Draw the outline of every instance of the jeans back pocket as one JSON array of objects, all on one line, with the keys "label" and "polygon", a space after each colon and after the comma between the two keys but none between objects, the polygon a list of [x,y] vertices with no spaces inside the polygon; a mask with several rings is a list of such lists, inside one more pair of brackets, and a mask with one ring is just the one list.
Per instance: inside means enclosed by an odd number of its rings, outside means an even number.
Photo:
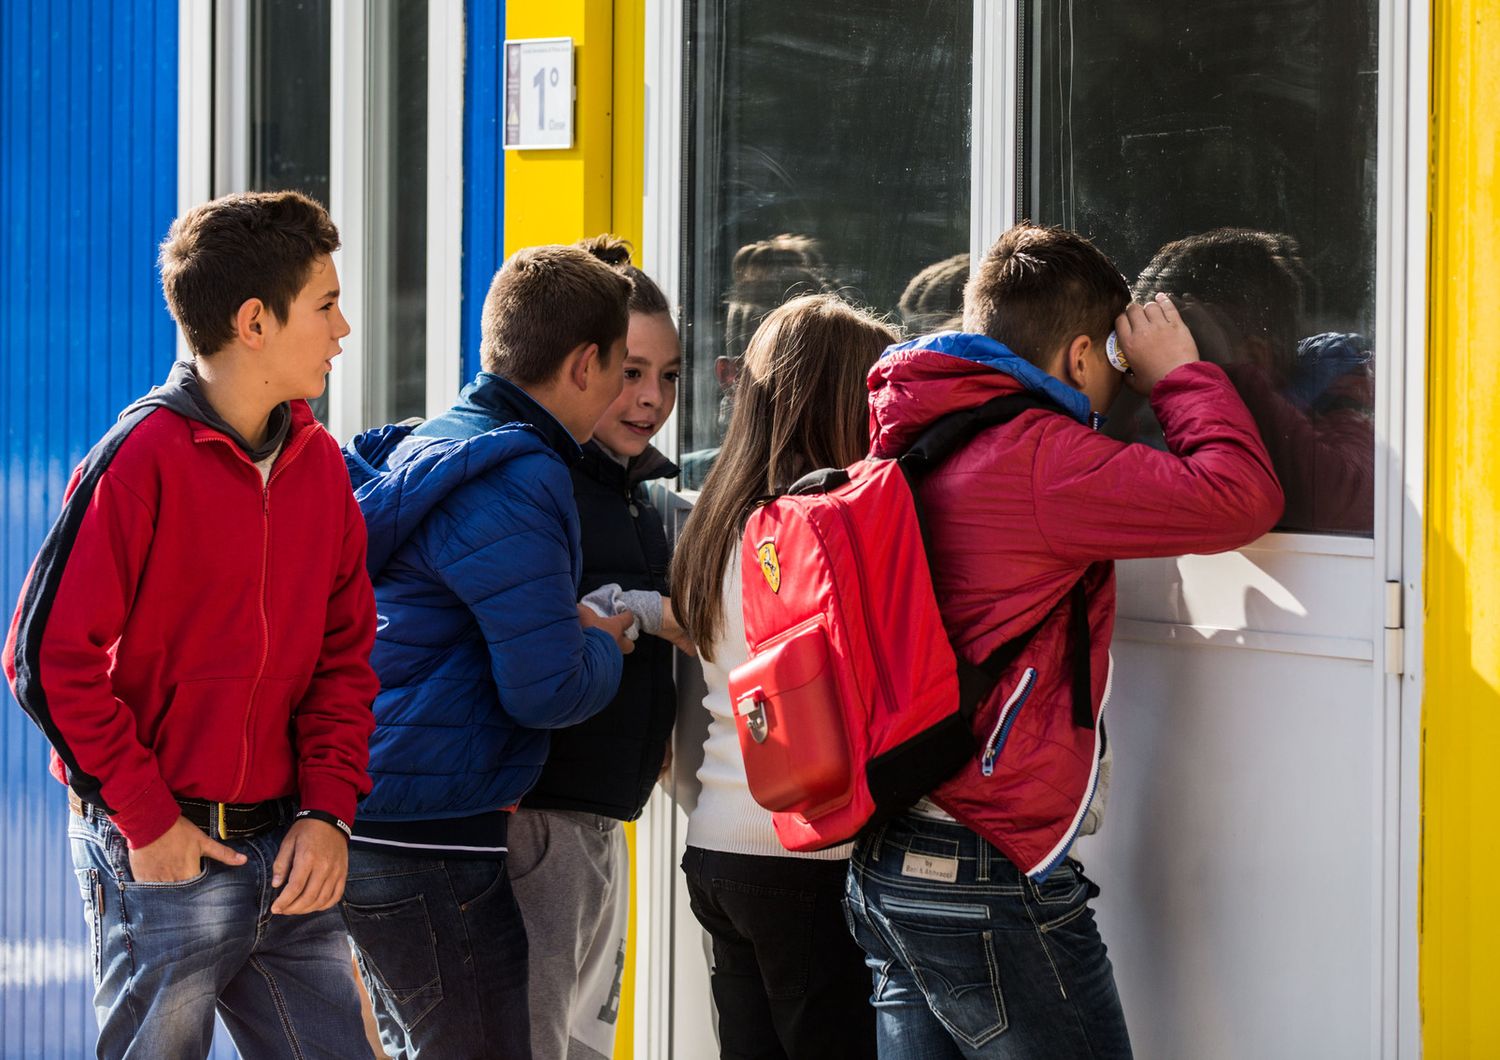
[{"label": "jeans back pocket", "polygon": [[356,945],[358,962],[367,987],[377,1005],[382,1005],[408,1033],[443,999],[440,969],[431,921],[423,894],[417,894],[394,902],[366,905],[344,900],[342,908],[347,928]]},{"label": "jeans back pocket", "polygon": [[972,1048],[977,1048],[1007,1030],[1008,1022],[987,906],[882,898],[880,919],[935,1015],[953,1035]]}]

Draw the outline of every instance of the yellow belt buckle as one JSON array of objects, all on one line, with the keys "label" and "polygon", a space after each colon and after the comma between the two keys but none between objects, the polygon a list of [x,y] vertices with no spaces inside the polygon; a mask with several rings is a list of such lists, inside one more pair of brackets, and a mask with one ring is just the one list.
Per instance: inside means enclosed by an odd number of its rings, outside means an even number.
[{"label": "yellow belt buckle", "polygon": [[219,839],[225,841],[229,839],[227,831],[225,808],[225,804],[221,802],[215,804],[217,808],[217,812]]}]

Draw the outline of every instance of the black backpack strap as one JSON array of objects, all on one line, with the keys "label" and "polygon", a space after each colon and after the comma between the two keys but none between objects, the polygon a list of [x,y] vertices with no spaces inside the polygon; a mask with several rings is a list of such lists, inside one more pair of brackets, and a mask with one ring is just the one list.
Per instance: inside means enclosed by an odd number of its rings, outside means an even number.
[{"label": "black backpack strap", "polygon": [[[1072,659],[1072,719],[1075,726],[1087,729],[1094,729],[1091,664],[1092,652],[1087,595],[1084,585],[1086,575],[1074,583],[1066,598],[1070,609],[1070,652]],[[1001,644],[982,663],[972,664],[958,656],[958,672],[960,688],[960,712],[971,721],[979,707],[994,689],[1004,672],[1020,655],[1053,612],[1055,607],[1038,623],[1023,633]]]},{"label": "black backpack strap", "polygon": [[[981,405],[945,416],[929,426],[897,460],[911,488],[913,502],[929,564],[932,556],[928,526],[919,496],[918,483],[983,430],[1010,421],[1031,408],[1065,412],[1055,402],[1035,392],[1021,392],[996,398]],[[970,721],[1011,663],[1021,654],[1050,615],[1051,611],[1036,625],[999,646],[978,665],[965,661],[955,646],[960,690],[960,713]],[[1073,722],[1080,727],[1092,729],[1091,650],[1086,594],[1081,576],[1069,592],[1071,653],[1073,657]]]},{"label": "black backpack strap", "polygon": [[1073,694],[1072,714],[1075,726],[1092,730],[1095,726],[1092,701],[1091,674],[1092,644],[1089,619],[1087,594],[1081,577],[1071,591],[1070,638],[1072,642],[1073,670],[1072,690]]},{"label": "black backpack strap", "polygon": [[1057,403],[1037,393],[1024,391],[995,398],[978,406],[952,413],[934,421],[898,459],[907,480],[913,484],[940,465],[950,456],[983,430],[1010,421],[1025,411],[1037,408],[1060,412],[1064,411]]}]

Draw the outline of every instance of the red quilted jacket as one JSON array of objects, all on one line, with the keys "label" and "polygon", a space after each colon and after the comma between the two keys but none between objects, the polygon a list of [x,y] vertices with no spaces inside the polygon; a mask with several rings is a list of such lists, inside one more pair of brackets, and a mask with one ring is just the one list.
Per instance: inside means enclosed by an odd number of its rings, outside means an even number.
[{"label": "red quilted jacket", "polygon": [[1163,427],[1169,452],[1115,441],[1097,432],[1085,397],[984,336],[947,333],[892,347],[869,374],[873,456],[900,453],[933,419],[1024,388],[1044,392],[1068,412],[1034,410],[982,433],[923,483],[920,496],[930,527],[936,594],[949,634],[968,659],[978,663],[996,647],[1052,614],[979,711],[976,730],[994,757],[987,776],[979,756],[931,795],[937,805],[991,842],[1028,875],[1044,876],[1070,848],[1096,790],[1103,725],[1088,729],[1073,722],[1067,593],[1082,575],[1089,602],[1093,706],[1097,718],[1109,695],[1109,646],[1115,619],[1114,559],[1226,551],[1267,533],[1283,511],[1282,493],[1253,419],[1222,370],[1208,362],[1182,366],[1157,385],[1149,399]]}]

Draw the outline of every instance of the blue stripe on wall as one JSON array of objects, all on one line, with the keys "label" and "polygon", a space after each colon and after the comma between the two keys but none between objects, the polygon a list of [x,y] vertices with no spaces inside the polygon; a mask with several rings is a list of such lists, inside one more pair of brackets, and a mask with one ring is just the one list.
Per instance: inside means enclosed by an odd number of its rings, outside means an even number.
[{"label": "blue stripe on wall", "polygon": [[479,369],[480,316],[483,301],[493,275],[503,260],[503,199],[504,167],[501,138],[503,42],[505,30],[505,5],[494,0],[466,0],[466,41],[464,139],[464,207],[461,330],[465,379],[471,378]]},{"label": "blue stripe on wall", "polygon": [[[8,620],[34,553],[57,512],[68,473],[122,407],[165,374],[174,353],[175,332],[162,300],[155,265],[156,248],[176,210],[178,0],[125,0],[104,5],[78,0],[6,0],[0,8],[0,321],[0,564],[0,603]],[[68,1060],[93,1053],[92,964],[80,899],[67,848],[65,790],[46,774],[47,744],[5,692],[0,743],[0,1056]]]}]

